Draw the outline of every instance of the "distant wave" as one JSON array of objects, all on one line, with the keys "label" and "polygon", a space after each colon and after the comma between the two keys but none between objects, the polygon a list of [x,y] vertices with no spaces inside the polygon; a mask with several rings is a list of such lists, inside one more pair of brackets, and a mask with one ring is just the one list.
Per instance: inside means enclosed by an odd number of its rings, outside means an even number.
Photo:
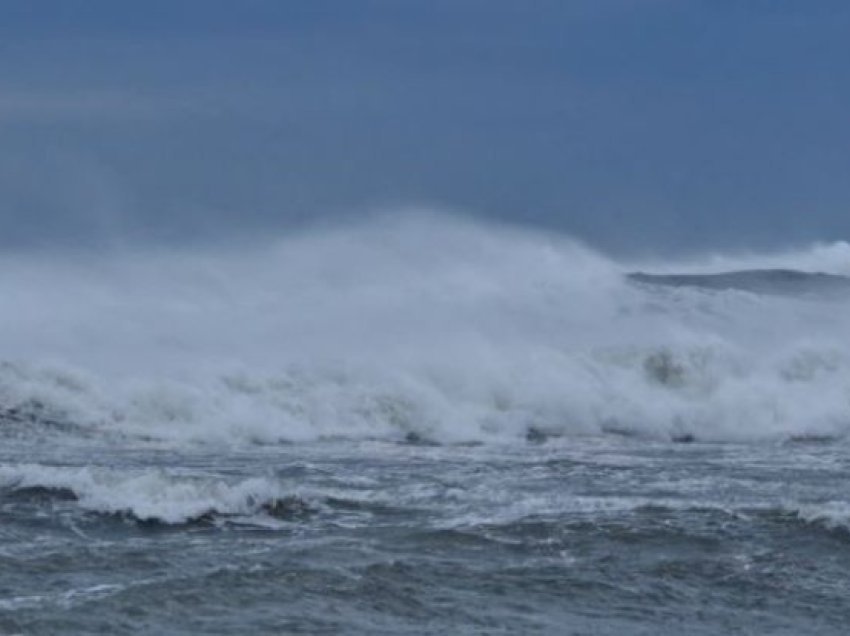
[{"label": "distant wave", "polygon": [[690,287],[714,290],[738,290],[761,294],[768,294],[798,296],[831,296],[839,294],[850,296],[850,277],[842,275],[817,272],[807,272],[789,269],[755,269],[706,274],[656,274],[637,272],[627,274],[630,280],[641,283],[674,287]]}]

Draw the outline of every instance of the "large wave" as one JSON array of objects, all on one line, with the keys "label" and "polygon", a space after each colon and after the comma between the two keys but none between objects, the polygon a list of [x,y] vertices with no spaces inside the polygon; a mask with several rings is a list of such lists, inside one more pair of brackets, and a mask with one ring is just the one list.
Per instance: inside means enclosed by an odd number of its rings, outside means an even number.
[{"label": "large wave", "polygon": [[447,443],[604,434],[634,435],[683,440],[738,440],[844,436],[850,429],[850,326],[844,317],[850,303],[842,299],[767,295],[740,290],[639,284],[625,276],[632,271],[700,273],[747,269],[778,269],[850,275],[850,244],[836,243],[788,253],[710,256],[676,261],[612,259],[564,237],[426,214],[299,233],[261,244],[204,250],[139,250],[91,255],[8,254],[0,258],[0,352],[0,408],[4,434],[26,435],[47,429],[72,435],[98,433],[169,441],[235,444],[289,442],[333,437],[403,439]]}]

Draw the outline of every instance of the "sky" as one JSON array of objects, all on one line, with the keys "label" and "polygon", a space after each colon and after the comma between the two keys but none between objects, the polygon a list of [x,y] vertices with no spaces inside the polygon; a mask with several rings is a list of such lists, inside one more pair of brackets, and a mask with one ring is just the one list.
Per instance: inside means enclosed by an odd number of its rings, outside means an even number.
[{"label": "sky", "polygon": [[373,214],[428,208],[567,234],[610,251],[758,248],[850,239],[850,1],[832,0],[152,0],[141,2],[111,0],[0,0],[0,248],[192,243],[266,236]]}]

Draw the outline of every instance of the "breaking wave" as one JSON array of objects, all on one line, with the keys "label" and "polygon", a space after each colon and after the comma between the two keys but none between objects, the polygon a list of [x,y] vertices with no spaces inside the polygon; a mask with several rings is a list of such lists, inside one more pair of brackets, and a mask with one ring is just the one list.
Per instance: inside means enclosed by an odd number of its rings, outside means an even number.
[{"label": "breaking wave", "polygon": [[0,467],[0,499],[13,500],[37,499],[74,502],[81,510],[101,514],[122,516],[139,521],[153,521],[172,524],[228,519],[249,520],[256,523],[259,516],[279,519],[301,514],[309,509],[305,501],[284,491],[282,483],[270,478],[252,478],[231,482],[216,478],[186,475],[171,475],[164,471],[127,471],[90,467],[55,467],[30,464]]},{"label": "breaking wave", "polygon": [[34,464],[0,465],[0,502],[7,512],[16,505],[35,505],[43,511],[89,514],[94,520],[112,517],[139,523],[172,525],[201,524],[236,524],[278,529],[316,515],[342,514],[351,522],[353,512],[366,516],[404,509],[406,518],[428,506],[441,517],[434,527],[438,530],[474,529],[507,532],[531,525],[554,523],[562,526],[566,517],[576,524],[615,520],[636,515],[673,516],[683,512],[744,521],[755,518],[763,522],[817,528],[844,536],[850,533],[850,503],[839,499],[819,503],[727,501],[711,496],[589,496],[566,492],[517,498],[501,489],[476,491],[472,499],[459,502],[441,496],[438,491],[416,490],[398,499],[399,491],[384,492],[377,488],[355,493],[339,489],[339,482],[318,486],[296,485],[295,481],[273,474],[263,477],[226,477],[207,473],[148,468],[75,467]]},{"label": "breaking wave", "polygon": [[372,438],[443,443],[470,443],[605,434],[642,436],[680,441],[843,438],[850,430],[850,324],[846,320],[849,300],[690,285],[655,285],[627,278],[630,272],[705,274],[739,270],[791,270],[840,276],[850,274],[850,245],[837,243],[784,254],[704,257],[680,262],[613,259],[566,238],[424,215],[296,234],[264,245],[205,251],[147,251],[84,256],[6,255],[0,258],[0,292],[5,308],[0,317],[0,436],[114,436],[171,443],[262,444],[336,438]]},{"label": "breaking wave", "polygon": [[820,527],[826,530],[846,535],[850,534],[850,504],[846,501],[833,500],[817,503],[803,503],[787,504],[779,509],[780,514],[791,519],[799,521],[811,526]]}]

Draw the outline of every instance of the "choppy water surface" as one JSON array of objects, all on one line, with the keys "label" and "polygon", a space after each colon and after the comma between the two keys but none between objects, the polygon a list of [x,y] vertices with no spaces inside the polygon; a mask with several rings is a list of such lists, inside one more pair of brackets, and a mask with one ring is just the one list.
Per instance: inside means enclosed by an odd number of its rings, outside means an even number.
[{"label": "choppy water surface", "polygon": [[[841,444],[799,443],[767,445],[681,444],[604,438],[502,447],[433,447],[380,442],[328,442],[237,453],[102,449],[103,453],[40,452],[31,447],[4,447],[0,477],[1,562],[0,627],[4,633],[436,633],[681,633],[843,633],[850,616],[850,549],[847,447]],[[31,463],[16,461],[25,451]]]},{"label": "choppy water surface", "polygon": [[[0,634],[464,633],[619,634],[844,634],[850,619],[850,300],[841,289],[850,270],[850,247],[840,242],[787,254],[713,257],[685,262],[620,262],[561,239],[434,218],[305,234],[252,250],[223,253],[142,253],[85,257],[3,256],[0,271]],[[660,276],[627,277],[636,270]]]}]

